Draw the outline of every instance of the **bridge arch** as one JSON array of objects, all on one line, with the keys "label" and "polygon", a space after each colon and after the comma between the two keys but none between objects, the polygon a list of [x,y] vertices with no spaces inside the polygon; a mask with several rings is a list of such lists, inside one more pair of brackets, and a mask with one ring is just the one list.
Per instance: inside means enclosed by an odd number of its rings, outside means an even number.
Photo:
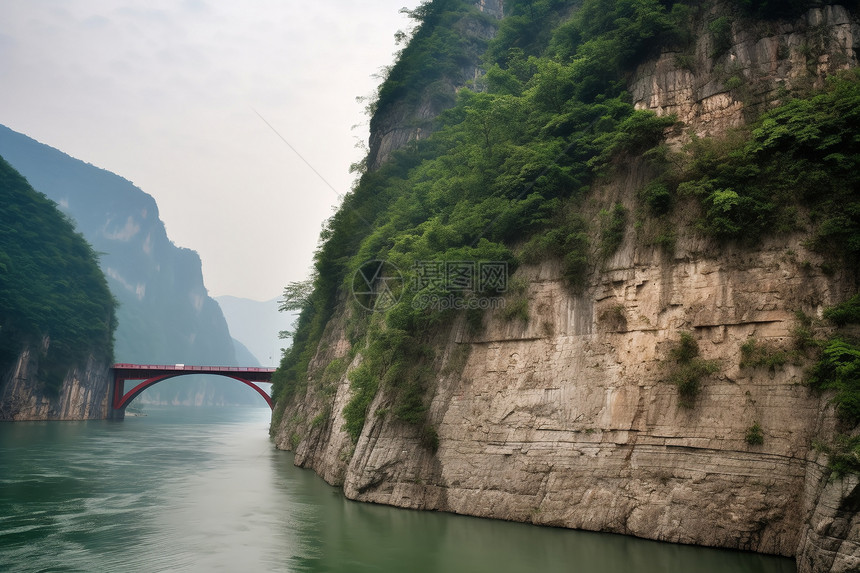
[{"label": "bridge arch", "polygon": [[[127,364],[115,364],[113,368],[114,377],[113,404],[113,409],[124,409],[129,403],[146,389],[162,381],[180,376],[197,375],[215,375],[231,378],[250,387],[263,397],[270,409],[274,409],[273,401],[267,392],[256,383],[268,383],[275,369],[267,368],[187,366],[181,364],[170,366],[162,366]],[[141,380],[131,390],[125,392],[125,383],[129,380]]]}]

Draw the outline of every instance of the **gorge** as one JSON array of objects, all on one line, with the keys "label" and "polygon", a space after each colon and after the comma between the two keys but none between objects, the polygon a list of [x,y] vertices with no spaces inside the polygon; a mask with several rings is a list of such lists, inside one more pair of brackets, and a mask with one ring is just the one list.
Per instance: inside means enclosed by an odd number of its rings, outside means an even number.
[{"label": "gorge", "polygon": [[[116,362],[155,364],[183,363],[204,365],[255,366],[257,361],[231,335],[218,303],[209,296],[203,280],[201,260],[195,251],[177,246],[169,238],[154,198],[118,175],[71,157],[58,150],[0,125],[0,155],[27,179],[30,185],[56,203],[59,209],[74,221],[78,230],[99,254],[98,261],[113,295],[118,301],[114,356]],[[218,405],[256,405],[256,398],[218,378],[200,378],[156,385],[139,399],[154,404]],[[34,378],[18,372],[11,376],[19,382],[5,390],[17,396],[15,402],[32,402],[35,398],[21,396],[26,380]],[[39,417],[32,411],[25,416]]]}]

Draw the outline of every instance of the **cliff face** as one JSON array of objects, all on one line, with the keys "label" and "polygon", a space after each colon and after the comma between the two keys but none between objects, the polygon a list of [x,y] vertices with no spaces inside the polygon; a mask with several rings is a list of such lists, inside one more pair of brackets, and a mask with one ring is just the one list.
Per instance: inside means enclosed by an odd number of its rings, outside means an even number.
[{"label": "cliff face", "polygon": [[[630,83],[630,91],[637,109],[649,109],[660,115],[674,115],[698,136],[721,135],[729,128],[741,126],[750,115],[778,105],[793,91],[821,84],[828,73],[856,66],[860,45],[860,23],[844,6],[834,5],[811,10],[802,18],[795,21],[755,22],[746,21],[734,24],[724,52],[716,58],[715,36],[702,27],[694,48],[686,52],[665,52],[657,59],[641,65]],[[717,3],[705,17],[714,20],[727,9]]]},{"label": "cliff face", "polygon": [[[704,245],[689,237],[670,261],[653,251],[629,246],[614,258],[587,297],[572,298],[552,263],[521,270],[528,279],[529,324],[488,316],[482,336],[471,339],[460,322],[439,343],[438,377],[429,417],[438,429],[440,445],[435,454],[423,446],[415,428],[384,418],[369,419],[353,451],[340,413],[350,396],[349,381],[340,380],[332,408],[333,419],[321,428],[284,428],[277,438],[279,447],[289,448],[293,431],[307,432],[296,450],[296,464],[313,468],[331,483],[341,483],[350,499],[592,530],[624,533],[662,540],[794,555],[806,516],[815,506],[817,482],[807,472],[822,477],[818,461],[808,460],[812,438],[827,434],[834,421],[826,399],[813,394],[801,384],[805,367],[790,365],[774,370],[740,368],[741,345],[752,338],[788,349],[797,309],[811,314],[844,297],[848,286],[843,278],[805,272],[801,261],[816,259],[797,242],[766,245],[755,254],[739,251],[712,258],[701,255]],[[706,383],[694,409],[679,408],[677,389],[664,380],[667,349],[682,330],[693,331],[705,359],[719,360],[720,372]],[[745,442],[746,431],[756,422],[763,428],[764,444],[752,447]],[[320,408],[312,399],[291,416],[311,421]],[[346,345],[332,331],[331,346],[345,355]],[[372,412],[387,406],[381,395],[368,409]]]},{"label": "cliff face", "polygon": [[112,355],[115,320],[115,303],[92,247],[76,231],[73,224],[57,209],[57,205],[35,190],[0,156],[0,315],[0,420],[29,419],[72,419],[103,418],[109,415],[109,400],[108,359]]},{"label": "cliff face", "polygon": [[860,479],[856,475],[836,480],[830,481],[822,470],[825,461],[813,458],[808,466],[804,505],[807,510],[807,519],[802,525],[797,554],[798,569],[802,572],[848,572],[860,570],[860,539],[857,533],[860,522],[860,506],[857,501],[860,497]]},{"label": "cliff face", "polygon": [[123,412],[112,410],[112,378],[110,374],[110,364],[91,357],[84,368],[76,368],[67,373],[60,389],[56,395],[44,392],[40,385],[38,352],[26,348],[19,356],[13,367],[0,382],[0,421],[51,420],[83,420],[90,419],[123,418]]},{"label": "cliff face", "polygon": [[[499,0],[474,0],[476,13],[467,13],[458,18],[452,27],[457,30],[459,37],[464,43],[462,56],[458,59],[455,71],[439,75],[429,89],[424,89],[414,98],[400,98],[387,105],[383,102],[384,108],[374,113],[370,123],[369,151],[366,166],[372,170],[377,169],[390,157],[391,153],[413,141],[425,138],[433,132],[433,121],[442,111],[451,106],[458,89],[480,77],[481,52],[486,43],[495,33],[494,21],[503,17],[503,2]],[[428,76],[435,75],[433,61],[427,61],[427,70],[421,71]],[[429,34],[437,23],[429,23],[424,31]],[[395,67],[390,73],[396,74],[399,70]],[[409,45],[406,50],[414,48]]]},{"label": "cliff face", "polygon": [[[433,450],[417,428],[383,414],[391,405],[382,391],[375,397],[356,445],[344,430],[343,410],[352,395],[346,374],[320,393],[326,364],[349,355],[346,311],[332,318],[310,368],[310,390],[288,408],[274,433],[277,447],[296,450],[295,464],[313,469],[352,499],[557,526],[630,534],[653,539],[797,556],[800,571],[852,571],[860,567],[860,531],[857,527],[857,477],[828,481],[825,456],[813,450],[813,440],[832,438],[837,423],[828,395],[817,395],[802,384],[809,362],[742,368],[742,346],[752,341],[776,350],[792,350],[798,311],[813,317],[857,291],[856,278],[846,271],[831,272],[819,255],[805,248],[805,236],[785,236],[751,247],[725,247],[700,237],[680,218],[674,254],[644,245],[630,226],[617,253],[591,273],[583,295],[572,296],[555,261],[518,269],[527,286],[521,296],[527,298],[528,321],[506,319],[501,312],[486,312],[480,335],[474,335],[462,319],[436,337],[435,384],[427,420],[438,431],[438,449]],[[839,68],[855,66],[860,37],[857,19],[841,6],[815,8],[797,22],[762,23],[758,28],[733,27],[730,47],[717,59],[705,19],[691,59],[670,52],[640,66],[628,83],[637,107],[676,115],[686,125],[672,137],[677,144],[694,134],[717,135],[744,122],[748,113],[773,105],[786,90],[808,87]],[[705,379],[693,409],[680,406],[677,388],[667,381],[671,347],[688,331],[698,343],[702,358],[716,362],[718,371]],[[636,194],[649,180],[643,162],[635,160],[594,191],[597,204],[621,203],[631,213],[638,207]],[[746,436],[757,423],[763,443],[749,443]],[[359,366],[360,353],[347,370]]]}]

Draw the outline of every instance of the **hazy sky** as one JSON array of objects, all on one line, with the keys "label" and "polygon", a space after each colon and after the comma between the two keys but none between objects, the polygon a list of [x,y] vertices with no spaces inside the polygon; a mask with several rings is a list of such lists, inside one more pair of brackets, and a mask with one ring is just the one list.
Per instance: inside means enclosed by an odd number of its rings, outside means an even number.
[{"label": "hazy sky", "polygon": [[[418,6],[418,0],[318,0],[310,3],[291,0],[3,0],[0,6],[0,123],[71,155],[125,177],[156,199],[169,236],[177,245],[197,250],[202,258],[204,278],[211,295],[229,295],[264,300],[279,295],[285,283],[306,278],[321,225],[353,181],[348,165],[364,156],[355,143],[367,140],[367,118],[355,97],[371,95],[379,81],[372,76],[394,60],[394,33],[411,23],[398,9]],[[326,179],[333,191],[267,126],[258,113]]]}]

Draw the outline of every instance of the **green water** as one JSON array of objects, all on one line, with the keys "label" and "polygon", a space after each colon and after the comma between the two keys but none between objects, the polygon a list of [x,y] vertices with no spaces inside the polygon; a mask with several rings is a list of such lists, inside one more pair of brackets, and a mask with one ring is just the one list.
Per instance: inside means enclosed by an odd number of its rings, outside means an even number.
[{"label": "green water", "polygon": [[294,468],[291,455],[274,449],[267,436],[269,409],[207,409],[169,408],[117,422],[0,423],[0,571],[79,571],[106,572],[155,571],[460,572],[529,572],[634,573],[694,572],[699,573],[794,572],[793,561],[744,553],[665,544],[621,536],[546,528],[430,512],[419,512],[350,502],[310,471]]}]

